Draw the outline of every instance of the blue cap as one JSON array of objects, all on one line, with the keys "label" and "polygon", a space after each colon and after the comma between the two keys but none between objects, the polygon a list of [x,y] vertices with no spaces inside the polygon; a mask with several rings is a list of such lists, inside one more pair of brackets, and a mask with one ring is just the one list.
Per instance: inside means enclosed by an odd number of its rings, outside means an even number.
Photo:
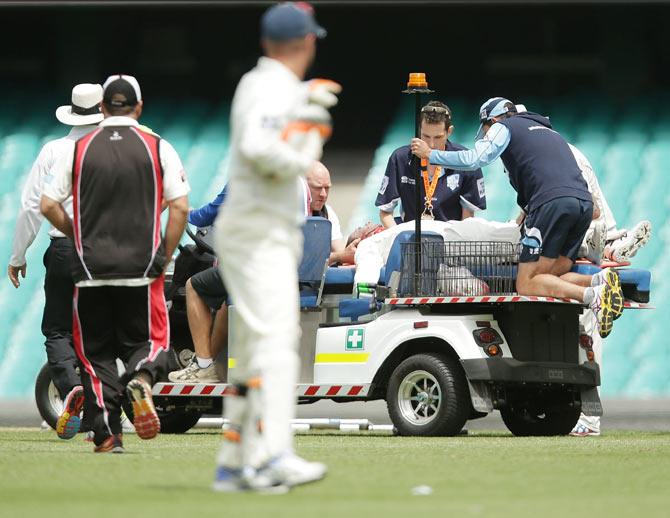
[{"label": "blue cap", "polygon": [[483,124],[492,118],[511,112],[516,112],[516,106],[509,100],[502,97],[495,97],[487,100],[480,108],[479,117],[480,121],[480,125],[477,133],[475,139],[478,140],[483,137]]},{"label": "blue cap", "polygon": [[314,17],[314,11],[311,5],[305,2],[285,2],[273,6],[266,10],[261,19],[261,38],[275,41],[284,41],[293,39],[302,38],[311,33],[315,34],[317,38],[324,38],[327,32],[324,28],[318,25]]}]

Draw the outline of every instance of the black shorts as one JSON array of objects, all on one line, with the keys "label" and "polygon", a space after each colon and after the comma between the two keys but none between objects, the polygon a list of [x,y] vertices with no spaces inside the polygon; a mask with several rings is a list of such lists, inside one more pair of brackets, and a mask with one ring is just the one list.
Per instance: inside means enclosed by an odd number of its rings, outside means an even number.
[{"label": "black shorts", "polygon": [[529,214],[525,219],[521,240],[522,248],[520,256],[520,262],[536,262],[540,256],[552,259],[564,256],[574,261],[577,257],[578,251],[592,219],[593,205],[591,201],[586,201],[571,197],[561,197],[550,201],[540,206]]},{"label": "black shorts", "polygon": [[228,297],[227,291],[225,287],[218,267],[211,267],[194,275],[190,278],[191,284],[195,291],[211,309],[218,310],[225,303]]}]

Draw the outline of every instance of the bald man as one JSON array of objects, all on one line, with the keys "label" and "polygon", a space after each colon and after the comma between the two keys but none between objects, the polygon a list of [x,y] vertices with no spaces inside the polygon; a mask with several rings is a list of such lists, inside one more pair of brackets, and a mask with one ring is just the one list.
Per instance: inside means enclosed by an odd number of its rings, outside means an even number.
[{"label": "bald man", "polygon": [[339,218],[333,208],[327,202],[330,190],[332,185],[329,171],[325,165],[317,160],[306,175],[306,180],[310,193],[311,200],[310,204],[311,214],[313,216],[323,217],[331,221],[332,226],[331,237],[331,253],[329,257],[329,265],[340,264],[353,264],[355,252],[360,239],[358,239],[346,244],[342,234]]}]

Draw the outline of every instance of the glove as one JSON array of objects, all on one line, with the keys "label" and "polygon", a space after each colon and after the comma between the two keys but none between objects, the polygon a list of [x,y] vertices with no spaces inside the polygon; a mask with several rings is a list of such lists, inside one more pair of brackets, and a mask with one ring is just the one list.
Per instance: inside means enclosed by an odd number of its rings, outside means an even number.
[{"label": "glove", "polygon": [[337,95],[341,93],[342,89],[341,85],[331,80],[325,79],[313,79],[305,83],[308,90],[308,102],[314,104],[321,106],[325,108],[330,108],[334,106],[338,103]]},{"label": "glove", "polygon": [[319,160],[323,153],[323,147],[325,143],[330,137],[332,133],[332,120],[330,114],[324,107],[313,104],[309,104],[299,108],[292,119],[287,125],[282,133],[282,139],[289,143],[293,148],[308,156],[314,160]]}]

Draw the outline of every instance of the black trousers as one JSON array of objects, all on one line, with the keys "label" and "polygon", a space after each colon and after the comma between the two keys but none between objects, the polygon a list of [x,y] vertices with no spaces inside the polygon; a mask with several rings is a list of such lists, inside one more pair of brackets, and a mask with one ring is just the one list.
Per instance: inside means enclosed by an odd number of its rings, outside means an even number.
[{"label": "black trousers", "polygon": [[42,332],[45,337],[45,345],[52,378],[56,387],[63,398],[71,391],[74,386],[81,384],[80,377],[76,371],[78,363],[72,340],[72,302],[74,286],[71,273],[74,256],[74,247],[72,241],[66,238],[52,238],[49,246],[44,255],[43,261],[46,271],[44,288],[45,292],[45,304],[41,327]]},{"label": "black trousers", "polygon": [[[95,443],[100,445],[109,435],[121,433],[120,419],[122,400],[125,396],[125,385],[139,370],[148,373],[154,381],[163,378],[167,372],[167,351],[169,344],[169,325],[163,289],[163,276],[148,286],[134,287],[107,286],[74,288],[74,312],[73,335],[76,352],[82,365],[82,379],[86,398],[89,403],[86,407],[87,419],[95,435]],[[119,376],[116,361],[117,357],[127,366],[124,376]]]}]

